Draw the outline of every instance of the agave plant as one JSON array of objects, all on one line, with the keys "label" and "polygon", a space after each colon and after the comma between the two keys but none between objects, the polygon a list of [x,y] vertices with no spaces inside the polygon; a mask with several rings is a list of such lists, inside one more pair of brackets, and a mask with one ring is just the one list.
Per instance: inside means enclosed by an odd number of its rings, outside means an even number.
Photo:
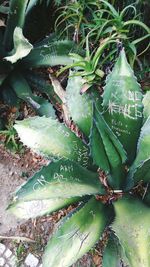
[{"label": "agave plant", "polygon": [[[58,65],[65,65],[73,61],[68,57],[68,53],[72,51],[73,43],[67,40],[57,41],[57,38],[52,34],[43,40],[32,44],[30,42],[25,36],[30,36],[34,22],[30,25],[29,21],[33,16],[35,6],[42,8],[44,4],[41,4],[45,1],[33,0],[35,1],[21,0],[11,0],[8,7],[5,8],[9,11],[7,20],[6,27],[0,27],[0,55],[1,59],[0,66],[0,99],[10,106],[18,106],[21,100],[25,101],[35,110],[38,115],[44,115],[49,116],[55,113],[53,107],[48,99],[49,96],[52,99],[54,92],[53,88],[50,83],[45,81],[42,76],[33,72],[33,67],[34,69]],[[39,89],[39,83],[45,83],[41,91],[41,85],[40,87],[41,93],[46,93],[47,98],[41,97],[33,93],[30,85],[34,80],[34,88]],[[44,3],[47,8],[48,1]],[[57,97],[57,102],[61,101]]]},{"label": "agave plant", "polygon": [[81,95],[80,91],[84,82],[83,78],[71,74],[66,89],[66,103],[73,121],[78,127],[77,133],[72,132],[66,125],[52,118],[40,117],[32,117],[16,123],[15,127],[22,142],[33,150],[53,160],[52,162],[33,175],[23,186],[16,191],[9,210],[21,218],[29,218],[47,214],[74,203],[80,203],[66,217],[61,220],[48,243],[43,258],[43,267],[65,267],[70,266],[93,247],[99,240],[107,226],[111,229],[103,256],[103,267],[117,266],[150,267],[150,228],[149,224],[150,216],[149,206],[150,202],[150,192],[147,186],[149,179],[150,151],[150,123],[149,94],[143,97],[141,89],[127,60],[123,49],[111,73],[108,77],[102,98],[95,88],[90,88],[88,93]]}]

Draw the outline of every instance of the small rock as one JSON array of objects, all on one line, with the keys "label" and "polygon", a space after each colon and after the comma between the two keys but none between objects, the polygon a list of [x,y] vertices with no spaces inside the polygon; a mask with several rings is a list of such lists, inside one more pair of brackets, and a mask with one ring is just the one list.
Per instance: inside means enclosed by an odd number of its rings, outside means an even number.
[{"label": "small rock", "polygon": [[8,249],[7,249],[4,255],[7,259],[8,258],[12,255],[12,252]]},{"label": "small rock", "polygon": [[5,245],[4,246],[1,242],[0,245],[0,254],[3,254],[6,248]]},{"label": "small rock", "polygon": [[30,253],[27,257],[25,261],[25,264],[30,267],[37,267],[37,266],[39,262],[39,261],[34,255]]},{"label": "small rock", "polygon": [[5,262],[4,258],[0,258],[0,266],[4,266]]}]

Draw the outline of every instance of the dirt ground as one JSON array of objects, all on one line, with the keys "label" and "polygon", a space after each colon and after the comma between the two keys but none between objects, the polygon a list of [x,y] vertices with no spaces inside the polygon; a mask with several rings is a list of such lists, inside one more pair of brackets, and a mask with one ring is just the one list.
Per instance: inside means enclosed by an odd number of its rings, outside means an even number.
[{"label": "dirt ground", "polygon": [[[6,237],[1,240],[8,246],[8,247],[14,251],[18,258],[18,261],[22,262],[28,253],[30,252],[37,256],[40,260],[41,259],[45,246],[55,227],[58,221],[69,212],[72,208],[71,206],[58,212],[56,212],[49,216],[45,216],[37,219],[25,221],[23,220],[19,220],[6,210],[11,198],[14,191],[23,183],[36,171],[48,162],[44,159],[34,154],[27,150],[21,155],[17,154],[13,154],[5,149],[3,145],[0,145],[0,236]],[[97,248],[91,251],[91,253],[86,254],[82,259],[72,266],[74,267],[95,267],[93,266],[101,267],[101,255]],[[34,241],[34,243],[27,242],[23,240],[15,242],[17,241],[6,239],[12,236],[18,236],[23,239],[28,238]]]}]

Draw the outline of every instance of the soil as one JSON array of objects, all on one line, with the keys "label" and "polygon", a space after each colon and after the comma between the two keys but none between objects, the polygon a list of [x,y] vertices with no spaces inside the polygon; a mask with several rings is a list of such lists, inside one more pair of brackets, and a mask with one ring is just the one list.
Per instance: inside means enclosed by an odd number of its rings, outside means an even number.
[{"label": "soil", "polygon": [[[19,220],[7,211],[6,209],[10,202],[11,197],[13,192],[23,183],[36,171],[42,167],[43,165],[48,164],[46,160],[34,154],[27,150],[22,154],[13,154],[4,148],[4,146],[0,144],[0,236],[4,237],[2,240],[10,249],[14,251],[18,258],[19,267],[29,252],[33,253],[35,255],[40,259],[41,259],[45,246],[48,240],[57,224],[57,222],[71,210],[72,210],[72,206],[68,207],[67,209],[63,209],[48,216],[41,217],[37,219],[25,221],[23,220]],[[99,251],[99,245],[97,248],[93,249],[91,253],[89,253],[82,257],[73,267],[95,267],[93,266],[101,267],[101,255]],[[19,236],[23,240],[14,241],[14,239],[11,240],[7,238],[13,236]],[[24,239],[26,238],[30,239],[29,242]],[[30,242],[30,240],[35,242]]]}]

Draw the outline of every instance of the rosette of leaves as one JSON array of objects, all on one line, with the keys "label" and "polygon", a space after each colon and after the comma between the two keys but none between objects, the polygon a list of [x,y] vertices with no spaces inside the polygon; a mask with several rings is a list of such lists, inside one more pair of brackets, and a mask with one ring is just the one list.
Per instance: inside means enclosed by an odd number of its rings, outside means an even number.
[{"label": "rosette of leaves", "polygon": [[[24,0],[11,0],[9,3],[9,7],[7,6],[8,15],[6,23],[6,27],[0,27],[0,55],[1,59],[0,66],[0,99],[10,106],[19,106],[20,101],[25,101],[35,110],[38,115],[52,116],[55,117],[55,111],[49,99],[53,100],[54,90],[50,83],[47,83],[40,74],[35,75],[32,70],[35,69],[58,65],[66,65],[72,62],[68,55],[73,48],[73,43],[69,41],[65,40],[58,41],[56,37],[52,34],[45,38],[47,23],[42,19],[43,11],[46,18],[48,7],[48,1],[30,0],[32,1]],[[34,88],[41,90],[40,93],[46,95],[45,97],[34,94],[30,85],[34,80]],[[34,12],[38,19],[37,13],[40,9],[40,27],[34,20]],[[37,27],[40,33],[42,26],[45,30],[41,34],[33,37],[32,34]],[[56,102],[62,103],[60,99],[57,97]],[[34,39],[34,44],[30,42]],[[40,40],[44,37],[44,40]]]},{"label": "rosette of leaves", "polygon": [[[84,135],[84,139],[78,136],[63,124],[52,118],[40,117],[33,117],[16,123],[15,127],[23,143],[35,151],[53,160],[49,165],[44,167],[32,177],[20,188],[15,193],[14,198],[9,207],[10,211],[22,218],[29,218],[47,214],[74,203],[79,203],[59,224],[48,243],[43,258],[43,267],[49,267],[70,266],[95,245],[101,237],[105,229],[109,226],[111,231],[103,256],[103,267],[117,266],[150,267],[150,242],[149,227],[150,213],[149,207],[150,201],[150,192],[147,185],[149,181],[150,149],[150,110],[146,95],[142,103],[142,91],[127,60],[123,49],[111,73],[108,77],[102,98],[93,87],[85,94],[81,95],[80,91],[84,81],[81,77],[70,75],[66,90],[66,103],[73,121]],[[141,186],[141,181],[143,181],[142,191],[137,195]]]}]

